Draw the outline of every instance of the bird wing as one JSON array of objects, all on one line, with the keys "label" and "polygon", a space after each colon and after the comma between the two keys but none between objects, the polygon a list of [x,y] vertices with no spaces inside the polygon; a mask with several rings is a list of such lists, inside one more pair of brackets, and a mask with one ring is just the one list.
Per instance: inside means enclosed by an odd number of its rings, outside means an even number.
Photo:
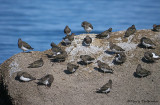
[{"label": "bird wing", "polygon": [[29,44],[23,41],[22,40],[22,45],[28,49],[33,49]]}]

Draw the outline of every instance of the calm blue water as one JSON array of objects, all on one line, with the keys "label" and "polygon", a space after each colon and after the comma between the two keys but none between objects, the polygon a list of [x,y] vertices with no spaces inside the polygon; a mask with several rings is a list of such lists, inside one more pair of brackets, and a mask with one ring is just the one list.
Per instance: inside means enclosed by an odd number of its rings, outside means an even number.
[{"label": "calm blue water", "polygon": [[61,41],[64,36],[63,29],[67,24],[75,34],[85,33],[81,26],[81,22],[85,20],[93,24],[94,28],[93,33],[98,33],[112,27],[114,31],[126,30],[130,25],[135,24],[137,29],[151,29],[153,24],[160,24],[160,0],[77,0],[79,1],[73,0],[0,0],[0,64],[4,61],[15,54],[21,52],[17,45],[18,38],[23,38],[21,39],[27,42],[37,51],[43,51],[51,48],[49,44],[53,41],[57,44]]}]

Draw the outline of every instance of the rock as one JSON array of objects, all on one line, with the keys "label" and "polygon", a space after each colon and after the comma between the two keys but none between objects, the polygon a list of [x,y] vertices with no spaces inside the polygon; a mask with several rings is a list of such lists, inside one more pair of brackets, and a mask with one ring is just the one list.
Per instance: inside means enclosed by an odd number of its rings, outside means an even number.
[{"label": "rock", "polygon": [[[156,63],[150,64],[145,63],[141,60],[144,55],[144,51],[153,50],[159,54],[160,42],[160,32],[154,32],[150,30],[138,30],[135,34],[127,38],[123,38],[125,31],[112,32],[109,39],[99,39],[95,38],[95,34],[83,34],[75,36],[75,39],[70,46],[64,46],[60,44],[58,45],[68,53],[68,56],[64,62],[51,62],[47,55],[53,54],[52,53],[51,49],[47,50],[43,52],[35,51],[30,52],[32,53],[20,53],[13,56],[9,59],[4,62],[0,65],[0,81],[1,85],[3,85],[7,92],[6,94],[8,95],[11,102],[16,105],[63,105],[100,105],[105,104],[120,105],[128,105],[129,103],[138,102],[142,105],[146,105],[145,101],[157,101],[155,102],[149,102],[149,104],[158,104],[160,97],[160,77],[159,79],[160,72],[159,67],[160,59]],[[54,76],[54,80],[50,88],[43,86],[37,86],[36,81],[26,82],[20,82],[15,79],[17,71],[24,71],[29,73],[36,78],[39,79],[47,74],[51,74]],[[111,41],[124,49],[127,57],[127,59],[125,63],[121,65],[114,65],[113,60],[115,55],[108,53],[109,49],[109,41]],[[80,59],[80,55],[83,55],[88,54],[95,58],[95,62],[87,66],[83,65],[79,65],[79,67],[75,74],[68,74],[65,72],[67,68],[67,63],[71,62],[76,64]],[[151,71],[152,71],[152,75],[142,79],[134,77],[133,74],[136,70],[137,64],[140,64],[144,67]],[[156,49],[149,49],[139,48],[138,45],[142,36],[150,38],[156,43],[157,47]],[[110,74],[106,73],[104,74],[96,69],[97,66],[96,61],[100,60],[106,63],[114,69],[114,74]],[[97,94],[96,89],[106,83],[110,78],[113,82],[112,87],[112,91],[108,95],[102,94]],[[43,66],[39,68],[27,68],[29,64],[36,60],[40,59],[41,57],[44,62]],[[88,35],[92,38],[92,42],[90,47],[82,46],[82,42],[85,36]]]}]

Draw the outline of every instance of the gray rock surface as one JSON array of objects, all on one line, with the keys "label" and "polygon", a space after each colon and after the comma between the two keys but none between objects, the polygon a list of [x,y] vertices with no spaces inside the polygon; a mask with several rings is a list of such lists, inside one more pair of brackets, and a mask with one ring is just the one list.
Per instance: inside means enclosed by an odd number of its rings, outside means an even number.
[{"label": "gray rock surface", "polygon": [[[53,54],[50,49],[44,52],[34,51],[30,53],[20,53],[13,56],[9,59],[4,62],[0,65],[0,81],[9,93],[7,93],[11,98],[12,103],[16,105],[133,105],[160,105],[160,59],[155,63],[147,64],[141,60],[144,55],[144,51],[152,50],[160,54],[160,32],[154,32],[150,30],[139,30],[134,34],[127,38],[123,38],[125,31],[113,32],[111,33],[111,37],[108,39],[96,39],[95,36],[96,34],[83,34],[75,36],[75,39],[70,46],[62,46],[59,44],[68,54],[68,56],[65,62],[51,62],[47,55]],[[16,75],[18,71],[24,71],[29,73],[38,79],[42,77],[47,74],[51,74],[54,76],[54,80],[50,88],[43,86],[37,86],[36,81],[26,82],[20,82],[15,79]],[[115,55],[108,54],[107,51],[109,51],[109,40],[116,44],[125,49],[125,53],[127,57],[127,59],[125,63],[121,65],[114,65],[113,60]],[[68,74],[67,70],[67,63],[69,62],[77,64],[80,60],[79,56],[84,54],[88,54],[96,59],[95,62],[87,66],[81,65],[76,72],[72,74]],[[148,49],[140,48],[136,45],[138,45],[141,37],[145,36],[152,39],[157,45],[156,49]],[[137,64],[141,64],[143,68],[149,69],[152,73],[150,76],[143,78],[136,78],[132,75],[136,70]],[[99,72],[96,68],[98,67],[96,61],[100,60],[106,63],[114,69],[114,74]],[[104,85],[110,78],[113,83],[111,92],[108,94],[104,94],[96,93],[96,89],[97,89]],[[40,59],[42,56],[44,63],[43,67],[37,68],[27,68],[29,64],[36,60]],[[87,35],[89,35],[93,40],[90,47],[82,46],[83,38]]]}]

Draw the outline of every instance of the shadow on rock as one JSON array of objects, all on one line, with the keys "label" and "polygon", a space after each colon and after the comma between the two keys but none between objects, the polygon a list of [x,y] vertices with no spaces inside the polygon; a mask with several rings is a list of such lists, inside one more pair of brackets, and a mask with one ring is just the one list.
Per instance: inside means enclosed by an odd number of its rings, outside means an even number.
[{"label": "shadow on rock", "polygon": [[64,70],[64,73],[68,74],[72,74],[73,73],[68,70]]},{"label": "shadow on rock", "polygon": [[115,53],[116,52],[106,50],[105,53],[109,54],[110,55],[114,55]]}]

